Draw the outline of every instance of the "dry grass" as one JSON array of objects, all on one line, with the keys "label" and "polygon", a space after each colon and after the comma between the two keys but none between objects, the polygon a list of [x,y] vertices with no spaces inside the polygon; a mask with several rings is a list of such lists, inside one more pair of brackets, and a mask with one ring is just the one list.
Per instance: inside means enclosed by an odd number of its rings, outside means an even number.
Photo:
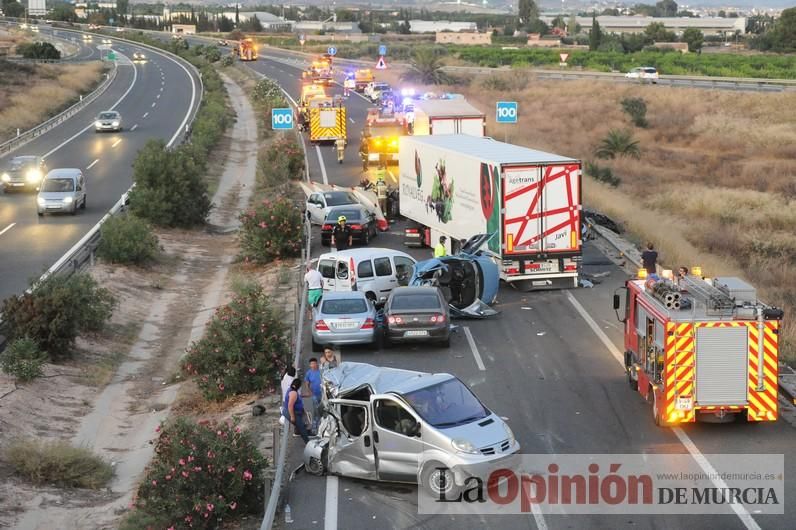
[{"label": "dry grass", "polygon": [[[765,301],[786,308],[785,329],[781,335],[783,356],[791,361],[796,360],[796,327],[789,322],[796,312],[796,144],[793,110],[796,106],[796,93],[756,93],[630,85],[583,81],[558,82],[516,78],[525,74],[508,73],[472,81],[470,86],[453,86],[448,89],[464,93],[473,104],[486,111],[488,134],[502,140],[507,132],[510,142],[592,161],[594,148],[610,129],[632,128],[642,150],[641,160],[621,159],[606,163],[622,181],[618,188],[611,188],[586,178],[584,184],[584,202],[622,221],[639,240],[654,240],[668,266],[700,264],[707,274],[739,274],[754,283]],[[649,126],[645,129],[634,128],[620,106],[622,97],[642,97],[647,101]],[[521,123],[513,126],[499,126],[493,121],[495,100],[518,100]]]},{"label": "dry grass", "polygon": [[35,439],[18,439],[11,443],[5,452],[4,456],[17,474],[37,485],[54,484],[61,487],[99,489],[107,483],[114,474],[110,464],[86,448],[73,446],[66,441],[47,441]]},{"label": "dry grass", "polygon": [[100,81],[104,66],[99,62],[68,65],[64,64],[20,65],[0,61],[0,141],[7,139],[16,133],[16,129],[27,130],[37,125],[77,101],[80,95],[89,93]]}]

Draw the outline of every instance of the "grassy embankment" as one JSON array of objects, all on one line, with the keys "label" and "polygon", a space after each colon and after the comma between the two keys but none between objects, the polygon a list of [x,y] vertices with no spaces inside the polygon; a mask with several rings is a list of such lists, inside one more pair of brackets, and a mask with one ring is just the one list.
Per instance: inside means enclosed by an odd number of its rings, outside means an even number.
[{"label": "grassy embankment", "polygon": [[[555,82],[527,80],[516,74],[508,74],[507,91],[490,90],[479,80],[470,87],[450,87],[466,94],[469,100],[488,113],[487,133],[502,140],[506,131],[510,142],[597,162],[612,169],[622,182],[615,188],[584,176],[584,202],[621,221],[640,240],[654,241],[666,266],[701,265],[708,276],[739,273],[755,284],[762,299],[786,309],[785,329],[781,335],[783,356],[796,362],[796,327],[791,322],[796,310],[796,129],[789,109],[796,108],[796,93],[767,94],[642,86],[628,86],[582,81]],[[631,129],[641,148],[641,159],[596,160],[592,152],[611,129]],[[508,98],[519,101],[520,124],[507,129],[494,123],[494,101]],[[645,98],[648,108],[648,128],[634,127],[622,110],[620,100],[628,96]]]}]

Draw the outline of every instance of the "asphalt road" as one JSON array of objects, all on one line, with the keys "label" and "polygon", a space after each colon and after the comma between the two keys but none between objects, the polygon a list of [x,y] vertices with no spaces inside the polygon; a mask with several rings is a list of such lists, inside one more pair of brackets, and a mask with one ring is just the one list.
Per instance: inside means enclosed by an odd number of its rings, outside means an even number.
[{"label": "asphalt road", "polygon": [[[479,321],[461,321],[449,349],[420,346],[379,349],[343,347],[342,359],[431,372],[451,372],[468,384],[490,409],[507,418],[525,454],[690,454],[695,462],[710,462],[710,454],[779,454],[785,454],[785,507],[795,504],[794,481],[793,409],[782,402],[781,420],[772,424],[693,424],[677,429],[655,427],[650,406],[628,387],[621,362],[622,330],[610,306],[614,290],[622,285],[628,274],[591,243],[587,243],[584,254],[584,273],[608,273],[593,289],[524,293],[503,285],[497,306],[501,313],[497,318]],[[406,529],[557,528],[730,529],[795,528],[791,516],[735,514],[729,507],[723,515],[567,515],[431,516],[418,514],[416,486],[375,483],[344,478],[309,476],[299,471],[289,484],[286,499],[292,509],[292,523],[279,523],[282,528]],[[342,185],[354,185],[362,177],[354,146],[343,165],[334,164],[331,148],[321,148],[324,170],[315,147],[308,150],[312,179]],[[250,67],[280,83],[294,97],[298,90],[300,71],[281,62],[262,58]],[[420,258],[430,257],[430,250],[407,250],[402,246],[400,222],[374,240],[370,245],[402,249]],[[353,122],[347,136],[356,141],[369,104],[354,95],[346,103]],[[289,470],[300,464],[301,442],[294,438]],[[315,237],[311,255],[318,256],[323,250]],[[475,349],[467,342],[464,327],[472,334]],[[304,344],[309,344],[309,331],[305,328]]]},{"label": "asphalt road", "polygon": [[[71,167],[82,169],[87,179],[87,208],[76,215],[49,215],[39,218],[36,212],[35,193],[0,194],[0,299],[23,291],[31,277],[37,277],[70,249],[119,199],[132,183],[132,164],[138,151],[149,139],[158,138],[167,141],[178,141],[184,129],[186,117],[198,107],[201,86],[189,69],[167,55],[113,39],[112,48],[118,56],[118,73],[111,86],[94,102],[62,124],[0,159],[0,165],[15,155],[44,155],[49,169]],[[102,110],[116,109],[122,114],[124,131],[118,133],[94,133],[93,118]],[[100,37],[84,47],[78,33],[56,30],[59,36],[75,36],[82,47],[78,56],[99,58]],[[135,51],[144,51],[149,62],[132,64],[131,58]]]}]

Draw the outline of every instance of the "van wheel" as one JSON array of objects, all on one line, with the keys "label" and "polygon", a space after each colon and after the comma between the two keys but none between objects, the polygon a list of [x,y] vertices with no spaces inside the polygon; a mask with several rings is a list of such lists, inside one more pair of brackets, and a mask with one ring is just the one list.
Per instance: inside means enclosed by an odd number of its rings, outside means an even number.
[{"label": "van wheel", "polygon": [[305,466],[307,472],[313,475],[319,476],[323,476],[325,472],[324,466],[320,458],[311,457]]},{"label": "van wheel", "polygon": [[82,202],[81,207],[82,210],[84,210],[86,209],[87,197],[87,195]]},{"label": "van wheel", "polygon": [[453,499],[458,497],[460,488],[456,485],[453,472],[445,466],[437,462],[431,462],[425,466],[421,475],[421,481],[420,486],[425,494],[437,499],[443,497],[447,499]]},{"label": "van wheel", "polygon": [[73,206],[70,212],[71,215],[76,215],[78,207],[76,203],[75,205],[73,202]]}]

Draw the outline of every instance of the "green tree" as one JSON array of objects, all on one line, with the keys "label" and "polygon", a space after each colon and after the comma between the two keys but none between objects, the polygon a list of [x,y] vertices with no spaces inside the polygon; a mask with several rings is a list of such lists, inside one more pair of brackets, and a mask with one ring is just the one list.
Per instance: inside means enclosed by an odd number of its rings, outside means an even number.
[{"label": "green tree", "polygon": [[645,27],[644,34],[647,36],[654,42],[672,42],[677,40],[676,36],[673,32],[667,31],[663,23],[658,22],[654,22]]},{"label": "green tree", "polygon": [[539,14],[538,8],[534,0],[519,0],[518,7],[519,26],[526,26],[532,21],[538,18]]},{"label": "green tree", "polygon": [[443,65],[433,48],[423,47],[415,50],[410,66],[403,76],[407,80],[415,81],[426,84],[443,84],[449,82],[450,78],[442,69]]},{"label": "green tree", "polygon": [[702,48],[704,41],[704,35],[699,29],[695,28],[687,28],[683,33],[681,41],[688,43],[688,48],[690,52],[700,52]]},{"label": "green tree", "polygon": [[570,35],[575,35],[581,32],[581,28],[577,21],[577,17],[573,14],[569,19],[567,26],[567,30]]},{"label": "green tree", "polygon": [[673,17],[677,15],[678,7],[677,3],[673,0],[661,0],[655,4],[660,13],[660,16],[669,17]]},{"label": "green tree", "polygon": [[116,12],[122,15],[126,15],[128,12],[129,4],[129,0],[116,0]]},{"label": "green tree", "polygon": [[73,4],[63,3],[58,3],[52,7],[51,11],[50,16],[52,20],[68,22],[76,22],[77,18]]},{"label": "green tree", "polygon": [[596,51],[600,46],[602,38],[602,32],[600,26],[595,17],[593,17],[592,28],[589,37],[589,51]]},{"label": "green tree", "polygon": [[629,115],[634,124],[639,127],[646,127],[647,125],[646,117],[647,107],[645,100],[639,97],[630,97],[621,99],[621,105],[625,113]]},{"label": "green tree", "polygon": [[4,1],[2,6],[3,8],[4,15],[8,17],[20,17],[24,16],[25,12],[25,8],[22,3],[15,1]]},{"label": "green tree", "polygon": [[242,30],[249,32],[263,32],[263,27],[260,21],[256,15],[254,15],[251,17],[242,24]]},{"label": "green tree", "polygon": [[613,129],[609,131],[608,136],[601,141],[598,147],[595,151],[595,155],[599,158],[604,159],[611,159],[628,156],[636,159],[640,158],[641,153],[638,140],[634,140],[631,130],[617,130]]},{"label": "green tree", "polygon": [[49,60],[57,60],[61,58],[60,52],[50,42],[21,43],[17,48],[19,54],[28,59]]}]

